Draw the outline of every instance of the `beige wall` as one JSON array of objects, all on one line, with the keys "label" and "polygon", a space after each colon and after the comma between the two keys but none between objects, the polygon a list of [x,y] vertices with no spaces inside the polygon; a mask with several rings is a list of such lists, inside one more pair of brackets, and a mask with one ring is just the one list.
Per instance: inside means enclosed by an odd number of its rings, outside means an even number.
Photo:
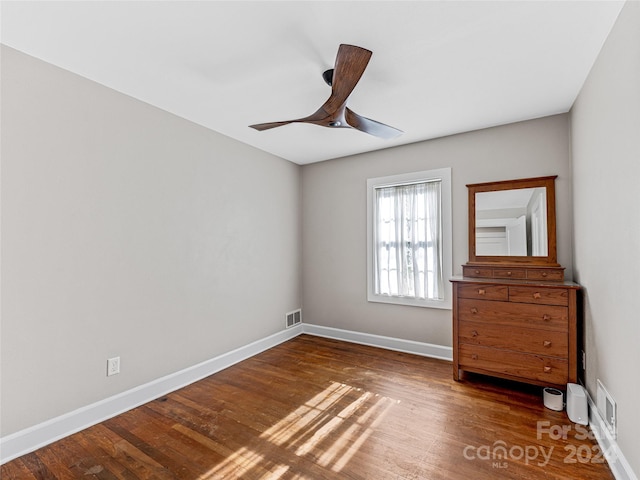
[{"label": "beige wall", "polygon": [[[2,47],[2,199],[2,320],[1,357],[2,375],[1,420],[3,436],[195,364],[284,329],[285,313],[300,306],[300,167],[257,150],[16,51]],[[106,378],[107,357],[120,355],[122,374]]]},{"label": "beige wall", "polygon": [[451,311],[416,307],[410,307],[367,302],[366,287],[366,178],[446,167],[452,167],[453,253],[453,273],[461,274],[461,265],[468,260],[467,231],[467,184],[557,174],[558,258],[571,278],[571,190],[568,115],[558,115],[550,117],[472,132],[346,158],[303,166],[302,175],[303,223],[303,300],[305,322],[326,326],[447,346],[451,345]]},{"label": "beige wall", "polygon": [[617,402],[618,414],[618,445],[636,473],[640,475],[640,380],[640,290],[639,286],[640,254],[640,2],[630,0],[625,5],[571,112],[574,189],[574,261],[577,280],[585,287],[585,306],[587,370],[586,377],[588,390],[595,399],[596,379],[600,379]]}]

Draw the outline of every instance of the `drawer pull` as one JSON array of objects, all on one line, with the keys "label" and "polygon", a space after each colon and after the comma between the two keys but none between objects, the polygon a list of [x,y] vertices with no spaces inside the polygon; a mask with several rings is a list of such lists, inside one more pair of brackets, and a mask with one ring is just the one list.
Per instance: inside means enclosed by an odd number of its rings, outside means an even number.
[{"label": "drawer pull", "polygon": [[476,275],[480,274],[480,271],[476,269],[475,271],[474,269],[474,272]]},{"label": "drawer pull", "polygon": [[533,294],[533,298],[536,299],[540,299],[542,297],[541,293],[537,292]]},{"label": "drawer pull", "polygon": [[512,276],[512,272],[511,271],[507,271],[509,272],[506,272],[507,276]]},{"label": "drawer pull", "polygon": [[478,359],[478,355],[476,354],[472,354],[471,357],[473,360],[477,360]]},{"label": "drawer pull", "polygon": [[474,329],[471,333],[472,338],[473,337],[477,337],[478,336],[478,332],[475,330]]},{"label": "drawer pull", "polygon": [[476,307],[472,307],[470,311],[471,311],[472,314],[476,314],[478,313],[478,309]]},{"label": "drawer pull", "polygon": [[547,272],[543,272],[542,275],[542,277],[547,277],[548,275],[548,273]]},{"label": "drawer pull", "polygon": [[478,295],[484,295],[486,294],[486,290],[484,289],[479,289],[478,291]]},{"label": "drawer pull", "polygon": [[543,341],[543,346],[546,347],[550,347],[552,344],[552,342],[547,340]]},{"label": "drawer pull", "polygon": [[544,367],[544,372],[547,373],[551,372],[552,368],[553,367],[547,366]]},{"label": "drawer pull", "polygon": [[545,321],[549,321],[551,318],[552,317],[548,314],[543,314],[542,319]]}]

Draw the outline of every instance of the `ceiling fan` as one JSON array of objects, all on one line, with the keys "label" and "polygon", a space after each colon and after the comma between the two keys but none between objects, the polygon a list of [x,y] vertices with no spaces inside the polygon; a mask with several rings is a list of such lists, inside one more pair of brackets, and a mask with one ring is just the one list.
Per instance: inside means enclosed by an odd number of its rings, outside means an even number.
[{"label": "ceiling fan", "polygon": [[395,138],[405,132],[384,124],[361,116],[346,107],[348,98],[363,74],[372,55],[372,51],[352,45],[340,44],[338,51],[334,68],[323,72],[324,81],[333,88],[330,97],[317,111],[307,117],[291,120],[250,125],[251,128],[261,131],[294,123],[308,123],[333,128],[353,128],[377,137],[388,139]]}]

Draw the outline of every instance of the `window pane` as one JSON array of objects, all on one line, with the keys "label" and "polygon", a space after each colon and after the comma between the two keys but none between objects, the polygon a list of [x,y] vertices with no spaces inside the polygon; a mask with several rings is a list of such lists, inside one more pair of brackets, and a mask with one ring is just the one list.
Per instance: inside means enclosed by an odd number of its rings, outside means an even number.
[{"label": "window pane", "polygon": [[374,290],[376,294],[421,299],[442,299],[442,251],[441,180],[420,183],[385,187],[375,189],[374,258]]}]

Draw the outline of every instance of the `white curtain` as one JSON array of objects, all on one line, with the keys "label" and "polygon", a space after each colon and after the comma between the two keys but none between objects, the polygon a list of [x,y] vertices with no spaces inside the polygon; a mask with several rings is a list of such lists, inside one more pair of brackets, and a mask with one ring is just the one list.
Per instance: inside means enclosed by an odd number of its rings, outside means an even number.
[{"label": "white curtain", "polygon": [[442,299],[443,294],[441,214],[441,181],[386,187],[376,189],[375,207],[376,211],[374,238],[375,250],[375,293],[381,295],[408,297],[420,299]]}]

